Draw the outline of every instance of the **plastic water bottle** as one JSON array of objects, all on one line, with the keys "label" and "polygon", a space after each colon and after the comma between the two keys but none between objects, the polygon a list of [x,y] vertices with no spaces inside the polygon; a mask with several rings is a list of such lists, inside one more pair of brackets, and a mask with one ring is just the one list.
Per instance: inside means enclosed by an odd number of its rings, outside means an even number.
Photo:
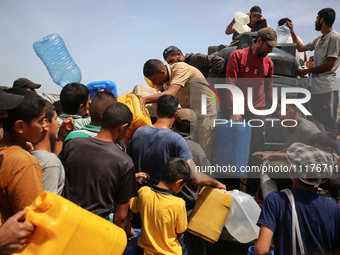
[{"label": "plastic water bottle", "polygon": [[68,51],[63,40],[59,34],[55,33],[42,38],[33,43],[33,47],[36,53],[43,62],[48,70],[50,75],[55,83],[60,86],[63,87],[69,83],[74,82],[80,82],[82,77],[81,78],[81,73],[79,68],[73,60]]},{"label": "plastic water bottle", "polygon": [[290,34],[290,30],[286,25],[282,25],[280,26],[276,29],[277,37],[277,42],[280,43],[286,43]]}]

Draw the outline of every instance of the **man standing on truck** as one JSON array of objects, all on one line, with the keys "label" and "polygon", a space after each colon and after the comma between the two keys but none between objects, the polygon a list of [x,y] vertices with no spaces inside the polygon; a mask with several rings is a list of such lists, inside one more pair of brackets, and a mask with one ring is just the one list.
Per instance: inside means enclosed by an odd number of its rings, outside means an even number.
[{"label": "man standing on truck", "polygon": [[[262,16],[262,9],[258,6],[253,6],[250,10],[249,14],[250,21],[247,25],[251,28],[251,32],[255,32],[263,28],[268,27],[269,27],[267,20]],[[226,35],[233,34],[233,38],[232,36],[233,42],[238,34],[239,36],[239,34],[233,27],[236,22],[235,19],[235,17],[227,27],[225,31]]]},{"label": "man standing on truck", "polygon": [[297,50],[301,52],[308,51],[306,50],[314,51],[314,60],[313,67],[298,70],[301,77],[312,72],[313,75],[311,93],[311,106],[314,119],[320,121],[325,126],[326,130],[331,132],[337,136],[336,119],[337,119],[338,97],[339,90],[336,75],[339,69],[340,59],[340,34],[334,31],[332,27],[335,20],[335,11],[330,8],[324,8],[318,12],[315,23],[315,30],[320,31],[322,34],[311,42],[305,45],[303,45],[296,35],[293,28],[293,23],[287,22],[288,27],[290,28],[293,41],[297,44]]},{"label": "man standing on truck", "polygon": [[[281,47],[277,42],[277,36],[275,31],[271,28],[263,28],[258,31],[256,42],[251,47],[233,51],[230,56],[228,61],[226,75],[227,83],[237,86],[242,90],[245,100],[244,104],[245,114],[242,116],[234,113],[233,106],[233,98],[231,92],[227,89],[227,108],[230,114],[230,119],[233,121],[240,121],[244,120],[248,121],[252,119],[261,120],[265,123],[265,116],[253,114],[249,109],[247,102],[248,87],[252,87],[252,103],[254,108],[258,110],[264,109],[266,106],[266,99],[272,104],[272,89],[273,61],[266,55],[271,52],[273,47]],[[252,129],[250,155],[257,151],[264,151],[264,140],[265,124],[260,127],[253,127]],[[250,173],[252,174],[247,176],[247,193],[254,196],[259,187],[259,173]],[[260,166],[261,161],[251,156],[248,163],[250,165],[256,165]]]},{"label": "man standing on truck", "polygon": [[181,50],[175,46],[168,46],[163,52],[163,56],[165,61],[170,65],[171,65],[177,62],[184,62],[188,64],[197,68],[203,74],[205,78],[218,78],[224,67],[225,61],[224,59],[218,56],[214,55],[207,55],[199,53],[193,54],[195,53],[188,53],[184,56]]}]

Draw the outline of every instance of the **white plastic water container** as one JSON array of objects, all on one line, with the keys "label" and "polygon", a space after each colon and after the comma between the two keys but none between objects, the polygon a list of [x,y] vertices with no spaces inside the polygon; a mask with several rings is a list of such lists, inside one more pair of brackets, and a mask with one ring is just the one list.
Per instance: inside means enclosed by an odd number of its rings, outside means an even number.
[{"label": "white plastic water container", "polygon": [[256,202],[249,194],[236,190],[232,191],[226,191],[232,196],[232,200],[228,215],[225,221],[225,226],[229,233],[238,241],[242,243],[247,243],[253,240],[258,238],[260,228],[256,224],[260,215],[261,210]]},{"label": "white plastic water container", "polygon": [[251,28],[247,25],[241,25],[241,24],[236,22],[234,25],[234,29],[240,34],[247,32],[250,32],[251,30]]},{"label": "white plastic water container", "polygon": [[245,14],[242,12],[235,12],[234,16],[236,23],[239,23],[241,25],[245,25],[249,24],[250,20],[250,19],[249,15]]}]

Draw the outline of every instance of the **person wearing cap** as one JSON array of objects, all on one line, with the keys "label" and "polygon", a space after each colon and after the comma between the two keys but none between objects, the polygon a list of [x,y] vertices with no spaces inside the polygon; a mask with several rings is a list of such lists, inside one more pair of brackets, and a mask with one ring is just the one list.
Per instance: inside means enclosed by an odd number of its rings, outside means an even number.
[{"label": "person wearing cap", "polygon": [[300,41],[294,31],[293,23],[287,21],[287,24],[290,29],[292,38],[299,52],[310,51],[314,51],[314,58],[313,67],[305,69],[299,69],[300,78],[311,73],[313,74],[311,90],[311,101],[310,101],[313,118],[319,121],[325,126],[326,130],[331,132],[335,135],[337,135],[336,125],[339,90],[337,76],[339,70],[340,60],[340,34],[332,28],[336,14],[334,10],[330,8],[324,8],[318,12],[315,23],[315,30],[321,32],[320,36],[305,45]]},{"label": "person wearing cap", "polygon": [[30,80],[26,78],[19,78],[15,80],[13,84],[13,88],[20,88],[25,89],[29,91],[36,92],[36,88],[37,89],[41,87],[41,84],[39,84],[35,83]]},{"label": "person wearing cap", "polygon": [[[318,195],[315,188],[330,178],[333,171],[337,171],[336,162],[332,154],[322,151],[317,148],[300,143],[294,143],[287,151],[287,159],[290,165],[290,176],[293,182],[293,186],[291,191],[295,200],[295,206],[305,254],[338,254],[340,245],[340,208],[335,201]],[[258,239],[254,247],[256,254],[269,254],[272,238],[274,242],[274,254],[297,254],[293,252],[292,231],[292,211],[290,202],[287,195],[283,192],[271,192],[265,199],[259,219],[257,223],[260,227],[260,231]],[[297,251],[300,245],[296,243]]]},{"label": "person wearing cap", "polygon": [[[250,21],[247,25],[251,28],[251,32],[255,32],[261,29],[262,28],[269,27],[269,25],[267,21],[262,15],[262,9],[258,6],[253,6],[248,14],[250,18]],[[238,34],[239,34],[233,27],[236,22],[235,19],[235,17],[227,27],[225,31],[226,35],[233,34],[233,38],[232,36],[233,42]]]},{"label": "person wearing cap", "polygon": [[[276,32],[271,28],[263,28],[258,31],[256,42],[250,47],[233,51],[230,55],[227,65],[226,76],[227,80],[227,84],[235,85],[242,90],[244,97],[244,116],[233,113],[233,99],[231,91],[227,90],[227,100],[226,105],[230,115],[230,119],[234,121],[247,121],[253,119],[258,119],[265,122],[265,116],[253,114],[249,109],[247,102],[248,94],[248,88],[252,88],[252,103],[254,108],[258,110],[266,109],[266,98],[271,105],[272,101],[272,91],[273,83],[272,79],[274,66],[272,61],[267,55],[272,52],[273,47],[281,47],[277,42]],[[250,155],[257,151],[264,151],[264,140],[265,124],[260,127],[253,127],[252,130],[250,151]],[[259,173],[249,173],[247,183],[247,193],[254,196],[259,187]],[[252,166],[261,165],[261,161],[255,157],[250,157],[248,165]]]},{"label": "person wearing cap", "polygon": [[20,104],[24,97],[22,96],[4,92],[0,87],[0,129],[2,128],[3,122],[6,117],[7,119],[8,114],[6,110],[8,110],[12,109],[16,107]]},{"label": "person wearing cap", "polygon": [[202,73],[205,78],[218,78],[224,67],[225,61],[224,59],[218,56],[214,55],[207,55],[199,53],[193,54],[195,53],[188,53],[184,56],[181,50],[175,46],[168,46],[163,52],[163,56],[165,61],[170,65],[171,65],[177,62],[184,62],[188,64],[197,68]]},{"label": "person wearing cap", "polygon": [[[18,212],[7,220],[3,224],[0,229],[0,254],[10,254],[20,250],[25,247],[29,238],[34,231],[34,227],[32,223],[24,223],[20,221],[23,216],[27,213],[27,209]],[[24,97],[22,96],[4,92],[0,87],[0,129],[2,129],[3,122],[5,118],[7,118],[8,114],[6,110],[9,110],[15,108],[23,101]]]},{"label": "person wearing cap", "polygon": [[190,109],[186,108],[180,108],[174,123],[174,131],[181,135],[187,143],[191,152],[195,163],[199,166],[209,166],[210,163],[205,153],[202,148],[199,144],[195,142],[197,117],[194,111]]},{"label": "person wearing cap", "polygon": [[17,212],[23,209],[32,203],[35,198],[43,191],[42,178],[42,171],[37,159],[30,154],[26,149],[26,142],[34,143],[38,141],[47,125],[45,117],[45,100],[36,94],[19,88],[12,88],[6,91],[13,94],[19,95],[24,97],[18,106],[8,110],[7,111],[8,116],[3,122],[4,136],[0,143],[0,157],[2,160],[0,167],[0,176],[4,177],[0,184],[0,210],[2,219],[6,220]]}]

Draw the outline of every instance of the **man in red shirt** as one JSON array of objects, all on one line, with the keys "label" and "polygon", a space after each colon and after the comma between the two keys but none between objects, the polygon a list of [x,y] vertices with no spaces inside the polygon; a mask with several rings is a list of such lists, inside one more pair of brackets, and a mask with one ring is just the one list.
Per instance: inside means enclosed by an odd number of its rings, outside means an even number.
[{"label": "man in red shirt", "polygon": [[[230,56],[228,61],[226,74],[227,84],[231,84],[237,86],[242,90],[244,97],[244,106],[245,112],[243,116],[234,114],[233,109],[233,98],[231,92],[227,89],[227,106],[230,115],[230,119],[234,121],[248,121],[252,119],[262,120],[265,123],[265,116],[255,115],[249,109],[247,101],[248,95],[248,87],[252,87],[252,104],[256,110],[264,109],[266,105],[265,98],[272,104],[272,89],[273,61],[266,55],[271,52],[273,47],[281,47],[277,42],[277,36],[275,31],[270,27],[260,29],[255,43],[251,47],[233,51]],[[256,151],[264,151],[264,138],[265,124],[260,127],[253,127],[252,129],[250,155]],[[247,176],[247,193],[254,196],[259,186],[259,173],[253,173]],[[248,164],[260,166],[261,162],[258,159],[251,157]],[[257,123],[252,125],[256,125],[261,126]]]}]

